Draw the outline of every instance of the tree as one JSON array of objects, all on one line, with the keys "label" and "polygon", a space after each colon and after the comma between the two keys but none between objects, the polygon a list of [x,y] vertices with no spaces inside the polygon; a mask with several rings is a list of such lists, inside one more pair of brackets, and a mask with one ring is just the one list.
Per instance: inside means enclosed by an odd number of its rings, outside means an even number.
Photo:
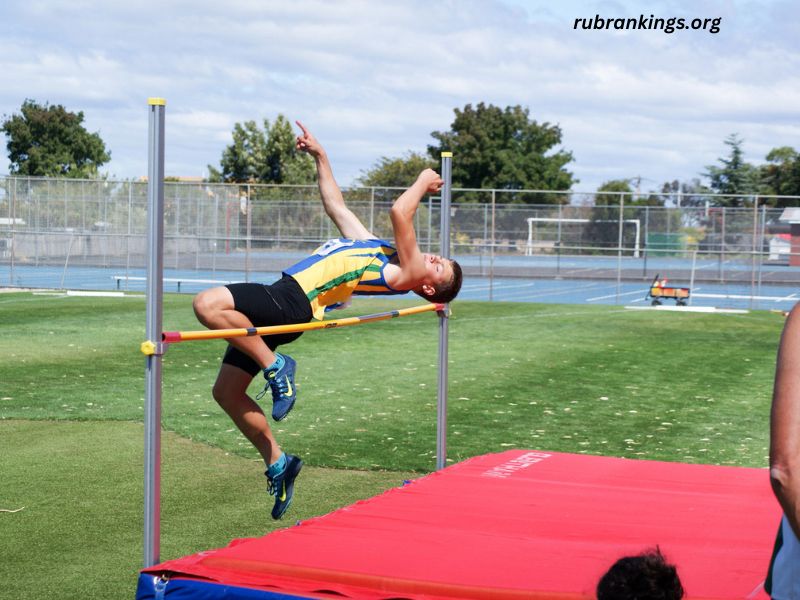
[{"label": "tree", "polygon": [[314,183],[316,172],[312,158],[306,154],[298,151],[295,146],[295,135],[289,122],[283,115],[278,115],[273,125],[265,118],[263,131],[253,120],[235,124],[232,134],[233,143],[224,149],[219,170],[209,164],[209,180],[215,182],[298,184]]},{"label": "tree", "polygon": [[611,180],[603,183],[597,191],[602,193],[595,196],[595,206],[608,205],[618,206],[620,203],[620,198],[624,195],[626,204],[630,204],[632,200],[632,189],[630,185],[630,180],[624,179],[618,180]]},{"label": "tree", "polygon": [[425,168],[437,168],[437,164],[432,160],[421,154],[409,151],[405,156],[397,158],[382,157],[377,164],[360,176],[357,180],[358,185],[370,187],[408,187]]},{"label": "tree", "polygon": [[709,178],[711,190],[720,195],[716,200],[715,204],[721,206],[740,206],[744,204],[743,199],[739,197],[723,197],[729,195],[755,194],[758,190],[757,179],[757,169],[751,164],[744,161],[742,148],[743,140],[739,138],[737,134],[732,134],[724,142],[731,149],[728,157],[719,159],[722,167],[710,165],[704,175]]},{"label": "tree", "polygon": [[[800,195],[800,154],[793,148],[786,146],[772,149],[766,156],[767,164],[760,166],[760,179],[762,186],[762,192],[766,194],[783,195]],[[796,206],[798,201],[794,199],[781,198],[769,203],[779,207]]]},{"label": "tree", "polygon": [[572,153],[564,150],[552,151],[561,142],[562,134],[558,126],[530,120],[528,109],[517,106],[502,108],[480,103],[474,109],[470,103],[461,110],[455,108],[455,118],[449,131],[431,133],[439,144],[428,146],[428,152],[434,160],[438,160],[442,151],[452,151],[454,155],[452,178],[454,187],[474,188],[568,190],[576,181],[565,166],[573,160]]},{"label": "tree", "polygon": [[84,114],[69,112],[61,105],[40,104],[27,98],[22,104],[20,112],[4,119],[2,129],[8,140],[7,144],[11,173],[28,176],[83,178],[97,178],[99,167],[110,160],[110,155],[98,133],[89,133],[83,126]]},{"label": "tree", "polygon": [[710,199],[711,189],[703,185],[699,179],[695,178],[688,182],[683,182],[676,180],[664,183],[661,190],[662,194],[670,195],[673,204],[676,206],[703,207]]},{"label": "tree", "polygon": [[[630,185],[630,180],[622,179],[604,182],[596,191],[604,193],[595,195],[594,206],[591,212],[591,220],[587,225],[583,236],[589,240],[592,246],[603,248],[609,248],[617,246],[619,242],[619,235],[620,201],[624,197],[626,207],[631,201],[633,191]],[[623,224],[623,234],[627,234],[624,239],[625,243],[634,241],[631,232],[626,232]]]}]

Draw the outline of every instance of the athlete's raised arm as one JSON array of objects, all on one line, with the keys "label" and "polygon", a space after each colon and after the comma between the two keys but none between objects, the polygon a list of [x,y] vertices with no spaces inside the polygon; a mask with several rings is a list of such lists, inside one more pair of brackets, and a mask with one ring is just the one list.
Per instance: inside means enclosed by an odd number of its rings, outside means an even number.
[{"label": "athlete's raised arm", "polygon": [[295,121],[303,133],[296,138],[296,146],[298,150],[308,153],[314,158],[317,170],[319,190],[325,211],[335,224],[344,238],[354,239],[369,239],[374,237],[361,222],[358,218],[346,205],[340,189],[334,177],[328,157],[323,147],[310,132],[300,121]]},{"label": "athlete's raised arm", "polygon": [[413,220],[418,206],[422,198],[429,193],[437,193],[444,183],[437,173],[431,169],[426,169],[420,174],[415,182],[402,194],[397,199],[390,210],[390,214],[399,261],[399,272],[394,279],[394,285],[401,289],[410,289],[415,287],[426,279],[427,273],[424,257],[418,246]]}]

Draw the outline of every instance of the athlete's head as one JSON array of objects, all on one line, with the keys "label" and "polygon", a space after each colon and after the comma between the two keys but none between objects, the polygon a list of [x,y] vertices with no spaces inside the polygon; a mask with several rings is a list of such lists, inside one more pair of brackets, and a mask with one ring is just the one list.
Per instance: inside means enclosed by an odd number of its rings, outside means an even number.
[{"label": "athlete's head", "polygon": [[447,259],[437,255],[423,253],[423,257],[427,274],[425,282],[413,291],[430,302],[439,303],[446,303],[452,301],[460,290],[462,282],[462,270],[459,264],[455,260]]}]

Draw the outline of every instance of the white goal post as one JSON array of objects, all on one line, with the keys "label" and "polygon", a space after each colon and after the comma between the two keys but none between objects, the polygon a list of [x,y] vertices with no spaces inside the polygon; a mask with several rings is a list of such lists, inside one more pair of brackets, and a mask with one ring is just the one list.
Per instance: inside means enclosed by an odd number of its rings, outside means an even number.
[{"label": "white goal post", "polygon": [[[533,254],[534,244],[533,236],[535,223],[545,222],[556,223],[587,223],[592,221],[591,219],[581,218],[538,217],[527,218],[528,228],[528,238],[526,248],[526,256],[530,256]],[[622,223],[631,223],[635,225],[634,258],[640,258],[640,231],[641,225],[639,219],[624,219]],[[620,223],[616,218],[609,220],[599,220],[593,222],[606,223]],[[559,228],[559,243],[560,241],[560,226]]]}]

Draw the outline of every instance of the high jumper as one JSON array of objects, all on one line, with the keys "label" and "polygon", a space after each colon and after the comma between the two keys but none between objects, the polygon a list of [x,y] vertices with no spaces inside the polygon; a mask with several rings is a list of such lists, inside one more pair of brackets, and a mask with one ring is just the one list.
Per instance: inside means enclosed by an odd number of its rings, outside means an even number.
[{"label": "high jumper", "polygon": [[[280,280],[269,285],[258,283],[238,283],[204,290],[195,297],[193,307],[199,321],[211,330],[250,330],[261,327],[293,325],[323,319],[326,310],[342,305],[353,295],[392,295],[413,291],[433,304],[446,304],[458,294],[462,279],[461,269],[457,262],[437,255],[422,253],[417,242],[413,219],[420,202],[426,194],[439,192],[444,182],[432,168],[423,170],[412,185],[395,200],[390,210],[394,243],[380,239],[371,233],[347,206],[334,177],[326,151],[306,127],[297,120],[301,133],[296,140],[296,149],[314,157],[323,207],[343,236],[326,242],[305,259],[285,269]],[[249,334],[226,338],[229,345],[212,392],[215,399],[265,460],[268,491],[275,499],[271,514],[274,519],[281,518],[292,502],[294,483],[304,463],[298,456],[284,453],[274,436],[263,411],[256,401],[270,391],[272,398],[272,418],[280,422],[290,413],[297,399],[295,381],[296,361],[275,349],[298,338],[302,330],[261,336]],[[247,394],[247,389],[258,372],[266,378],[264,390],[254,399]]]}]

